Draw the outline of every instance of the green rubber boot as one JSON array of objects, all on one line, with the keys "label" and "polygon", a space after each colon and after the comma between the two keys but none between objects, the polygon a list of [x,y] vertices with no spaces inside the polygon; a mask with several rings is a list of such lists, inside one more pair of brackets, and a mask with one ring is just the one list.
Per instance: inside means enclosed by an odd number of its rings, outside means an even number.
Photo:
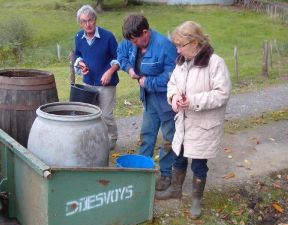
[{"label": "green rubber boot", "polygon": [[182,187],[185,179],[186,173],[186,171],[182,171],[175,168],[173,168],[172,173],[172,177],[171,184],[168,189],[161,191],[156,191],[155,196],[156,199],[161,200],[167,200],[173,198],[181,198],[182,196]]},{"label": "green rubber boot", "polygon": [[192,219],[198,219],[201,215],[201,211],[202,209],[201,204],[203,196],[203,194],[206,182],[206,178],[199,178],[195,176],[193,178],[192,201],[192,205],[190,210],[190,214]]}]

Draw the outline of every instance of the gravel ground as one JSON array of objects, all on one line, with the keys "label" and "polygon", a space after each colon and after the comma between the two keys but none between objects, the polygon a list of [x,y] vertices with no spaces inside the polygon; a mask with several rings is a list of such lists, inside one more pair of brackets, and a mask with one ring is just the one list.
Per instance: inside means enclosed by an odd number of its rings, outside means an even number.
[{"label": "gravel ground", "polygon": [[[280,121],[267,124],[254,129],[250,129],[233,134],[225,134],[223,144],[223,150],[218,157],[209,162],[209,166],[210,170],[207,185],[207,187],[215,187],[245,180],[246,181],[264,173],[266,174],[274,170],[280,170],[287,167],[288,125],[288,121]],[[226,119],[230,120],[252,116],[260,115],[264,112],[275,111],[288,108],[288,84],[284,84],[277,86],[268,88],[264,90],[258,90],[253,92],[235,95],[231,96],[230,100],[227,107]],[[142,121],[141,115],[132,117],[120,118],[117,121],[119,133],[119,139],[117,145],[116,151],[135,147],[139,134]],[[155,202],[155,210],[160,213],[166,214],[171,211],[180,204],[176,199],[169,201],[161,201]],[[184,184],[183,191],[185,196],[190,196],[191,188],[192,173],[188,169],[187,178]],[[2,216],[0,210],[0,225],[18,225],[17,221],[13,220],[8,220]],[[224,179],[225,175],[233,173],[234,177],[230,179]]]},{"label": "gravel ground", "polygon": [[[226,114],[225,118],[228,120],[243,118],[256,115],[261,115],[261,113],[265,112],[281,110],[281,109],[288,108],[288,84],[284,84],[273,87],[267,88],[263,90],[259,90],[252,92],[234,95],[230,99],[227,106]],[[118,149],[127,148],[134,146],[139,136],[142,120],[142,116],[141,115],[137,116],[120,118],[117,121],[119,134]]]}]

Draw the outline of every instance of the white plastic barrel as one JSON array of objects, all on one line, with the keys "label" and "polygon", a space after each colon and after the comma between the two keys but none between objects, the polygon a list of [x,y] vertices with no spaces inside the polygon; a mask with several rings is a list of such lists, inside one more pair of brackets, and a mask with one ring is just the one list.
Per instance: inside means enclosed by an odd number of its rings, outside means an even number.
[{"label": "white plastic barrel", "polygon": [[77,102],[55,102],[40,106],[36,111],[37,116],[30,131],[28,141],[28,149],[49,166],[66,167],[99,167],[108,166],[109,154],[109,143],[107,127],[106,126],[101,118],[102,113],[99,107],[90,104]]}]

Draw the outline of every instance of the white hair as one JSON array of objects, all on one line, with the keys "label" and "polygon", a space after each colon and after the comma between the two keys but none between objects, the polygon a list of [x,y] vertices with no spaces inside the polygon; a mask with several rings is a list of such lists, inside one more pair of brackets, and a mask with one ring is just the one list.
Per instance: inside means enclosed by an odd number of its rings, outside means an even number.
[{"label": "white hair", "polygon": [[96,20],[97,19],[97,15],[95,10],[89,5],[83,5],[77,12],[77,22],[80,23],[80,17],[82,14],[89,15],[94,19]]}]

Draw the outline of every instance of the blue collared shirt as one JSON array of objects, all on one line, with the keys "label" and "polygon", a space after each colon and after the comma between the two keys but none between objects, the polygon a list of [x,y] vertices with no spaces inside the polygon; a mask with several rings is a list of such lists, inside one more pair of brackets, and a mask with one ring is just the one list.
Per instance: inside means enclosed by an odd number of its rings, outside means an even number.
[{"label": "blue collared shirt", "polygon": [[89,46],[91,46],[95,40],[96,38],[100,38],[100,33],[99,35],[98,27],[96,26],[94,35],[92,39],[88,38],[87,37],[86,33],[84,31],[83,37],[82,35],[81,39],[85,38]]}]

